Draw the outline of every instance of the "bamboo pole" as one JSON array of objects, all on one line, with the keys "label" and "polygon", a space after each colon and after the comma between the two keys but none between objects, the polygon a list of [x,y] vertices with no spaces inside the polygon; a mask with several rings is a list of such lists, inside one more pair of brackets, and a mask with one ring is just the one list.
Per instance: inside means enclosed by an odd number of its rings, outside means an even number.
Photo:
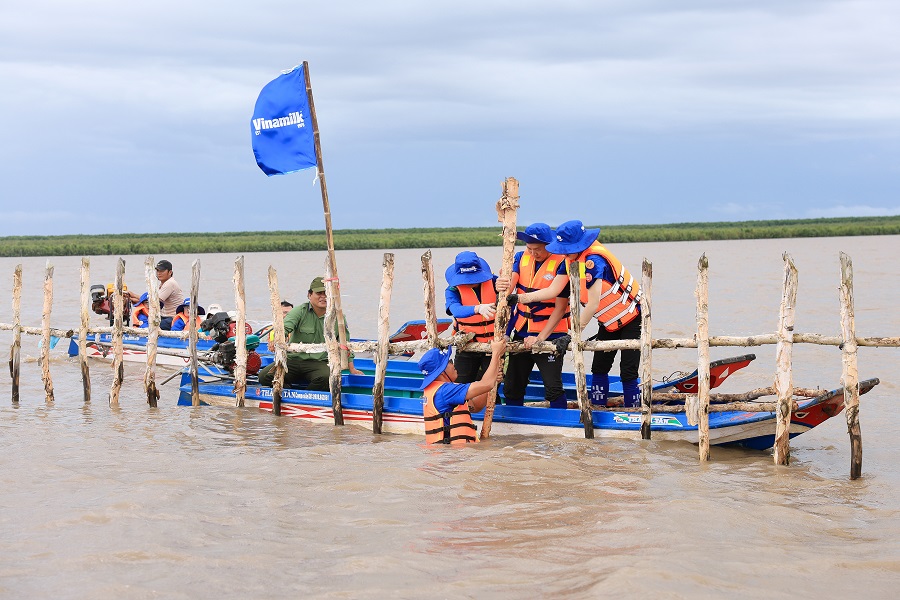
[{"label": "bamboo pole", "polygon": [[[710,369],[708,331],[708,260],[704,252],[698,263],[698,278],[696,294],[697,298],[697,332],[698,354],[698,390],[696,401],[692,406],[688,418],[689,424],[696,424],[698,428],[699,458],[702,463],[710,460],[709,420],[710,392]],[[693,416],[694,422],[690,423]],[[686,410],[688,405],[686,400]]]},{"label": "bamboo pole", "polygon": [[789,438],[791,414],[791,401],[793,394],[793,388],[791,364],[792,354],[792,332],[794,327],[798,280],[797,270],[789,254],[783,253],[784,264],[783,293],[780,308],[779,325],[777,333],[779,341],[776,347],[776,371],[774,385],[777,396],[776,427],[774,450],[774,464],[788,465],[790,461]]},{"label": "bamboo pole", "polygon": [[[342,351],[339,347],[338,340],[335,335],[336,323],[338,316],[338,311],[333,301],[333,294],[340,291],[334,286],[328,285],[326,289],[328,299],[324,321],[324,332],[326,344],[328,351],[328,363],[330,375],[329,380],[329,388],[332,398],[332,407],[335,426],[344,426],[341,398],[341,374],[343,365],[341,361]],[[333,274],[330,262],[326,261],[325,267],[326,279],[333,279]]]},{"label": "bamboo pole", "polygon": [[189,318],[189,342],[188,349],[191,357],[190,362],[191,388],[192,406],[200,406],[199,383],[197,354],[198,332],[198,327],[197,323],[199,282],[200,274],[200,263],[199,259],[195,259],[192,264],[192,279],[190,295]]},{"label": "bamboo pole", "polygon": [[651,312],[652,264],[645,258],[642,264],[642,272],[641,291],[643,295],[641,303],[641,347],[640,368],[641,390],[641,438],[647,440],[651,439],[652,405],[652,337]]},{"label": "bamboo pole", "polygon": [[394,253],[385,253],[383,260],[383,273],[379,304],[378,321],[378,344],[375,356],[375,377],[373,389],[373,433],[382,434],[384,395],[384,385],[388,359],[389,343],[389,314],[394,272]]},{"label": "bamboo pole", "polygon": [[283,319],[278,288],[277,272],[271,264],[268,269],[268,281],[273,318],[274,359],[273,396],[272,402],[273,414],[281,416],[281,402],[284,376],[286,369],[286,355],[285,348],[286,344]]},{"label": "bamboo pole", "polygon": [[[246,333],[245,329],[246,319],[245,289],[244,282],[244,256],[242,255],[235,260],[234,266],[233,281],[235,292],[235,304],[237,312],[236,332],[235,336],[236,358],[234,373],[234,388],[236,407],[245,407],[247,362]],[[281,312],[280,301],[279,303],[279,312]]]},{"label": "bamboo pole", "polygon": [[[503,225],[502,235],[503,241],[503,253],[499,276],[511,280],[516,238],[516,223],[519,195],[519,183],[514,177],[507,177],[503,183],[501,197],[496,204],[498,219]],[[504,338],[506,334],[506,329],[510,316],[510,308],[504,297],[500,298],[497,304],[494,322],[494,340],[498,341]],[[488,395],[484,413],[480,439],[484,440],[489,438],[499,384],[495,382]]]},{"label": "bamboo pole", "polygon": [[84,403],[89,403],[91,399],[91,391],[90,372],[86,354],[86,350],[88,331],[90,324],[90,316],[89,314],[91,302],[90,293],[90,260],[86,257],[82,257],[80,274],[81,324],[78,335],[79,360],[82,378]]},{"label": "bamboo pole", "polygon": [[580,290],[580,262],[572,261],[569,266],[570,289],[574,291],[570,294],[570,312],[572,320],[572,337],[571,346],[573,350],[573,358],[577,396],[581,413],[581,420],[585,430],[585,439],[594,439],[594,433],[590,398],[587,388],[583,351],[580,296],[577,290]]},{"label": "bamboo pole", "polygon": [[146,366],[144,378],[144,387],[148,405],[153,408],[158,407],[159,391],[156,385],[155,377],[156,359],[161,317],[160,313],[158,289],[158,281],[156,274],[154,257],[148,256],[145,260],[145,281],[148,292],[148,323],[146,353]]},{"label": "bamboo pole", "polygon": [[423,289],[425,316],[428,347],[436,347],[438,336],[437,318],[435,304],[435,285],[431,250],[427,250],[421,257],[421,271],[423,279]]},{"label": "bamboo pole", "polygon": [[10,350],[10,358],[9,363],[12,387],[11,392],[11,400],[14,405],[18,404],[19,398],[20,363],[21,333],[20,315],[21,303],[22,273],[22,265],[18,264],[15,269],[13,280],[13,299],[12,303],[13,315],[13,323],[12,327],[13,335],[13,341]]},{"label": "bamboo pole", "polygon": [[857,348],[855,330],[855,315],[852,260],[847,254],[840,252],[841,274],[840,299],[841,308],[840,312],[842,337],[845,341],[842,347],[842,375],[841,382],[844,389],[844,403],[846,410],[846,417],[851,446],[851,457],[850,480],[856,480],[862,475],[862,444],[859,417],[859,387],[857,361]]},{"label": "bamboo pole", "polygon": [[124,301],[123,297],[125,261],[120,257],[117,263],[113,301],[114,321],[112,338],[113,344],[113,360],[112,364],[113,376],[113,381],[110,392],[109,401],[110,406],[116,406],[119,402],[119,394],[124,378],[123,353],[123,323]]},{"label": "bamboo pole", "polygon": [[46,402],[50,403],[54,402],[54,392],[52,380],[50,372],[50,343],[51,345],[50,323],[53,295],[53,278],[54,268],[48,260],[46,264],[44,283],[43,289],[44,293],[42,316],[42,331],[40,361],[42,373],[42,380],[45,388]]}]

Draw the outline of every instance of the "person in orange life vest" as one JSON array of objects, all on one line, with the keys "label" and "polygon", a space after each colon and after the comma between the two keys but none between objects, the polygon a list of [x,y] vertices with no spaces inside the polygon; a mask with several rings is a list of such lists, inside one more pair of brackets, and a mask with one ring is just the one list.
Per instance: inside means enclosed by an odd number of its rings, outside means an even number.
[{"label": "person in orange life vest", "polygon": [[131,326],[139,328],[149,328],[149,316],[148,301],[149,295],[146,291],[139,298],[132,311]]},{"label": "person in orange life vest", "polygon": [[438,443],[457,445],[477,442],[476,429],[471,417],[472,413],[480,412],[486,405],[488,393],[502,378],[501,361],[505,353],[506,343],[505,339],[491,342],[491,355],[488,367],[478,381],[467,383],[459,383],[457,371],[450,359],[451,349],[441,350],[434,348],[425,353],[417,363],[424,376],[420,389],[423,390],[424,402],[423,412],[426,440],[427,444]]},{"label": "person in orange life vest", "polygon": [[[172,321],[171,331],[181,331],[188,328],[189,317],[190,299],[189,297],[184,299],[181,305],[177,307],[175,316]],[[197,325],[199,331],[199,326],[203,319],[201,316],[207,314],[202,306],[197,306]]]},{"label": "person in orange life vest", "polygon": [[[566,276],[565,257],[549,253],[545,247],[554,240],[550,225],[536,222],[517,234],[517,238],[526,243],[526,251],[517,253],[514,258],[511,281],[501,276],[497,279],[496,286],[501,295],[513,287],[520,294],[547,288],[559,275]],[[508,405],[522,406],[531,371],[537,365],[544,381],[545,397],[551,408],[567,408],[567,401],[562,382],[562,372],[564,351],[555,353],[514,353],[509,356],[504,384],[504,402]],[[515,313],[510,322],[513,330],[513,339],[522,339],[525,347],[529,349],[539,342],[568,338],[569,294],[566,287],[557,297],[550,300],[516,305]]]},{"label": "person in orange life vest", "polygon": [[[581,316],[581,326],[585,327],[595,316],[599,323],[599,331],[589,339],[606,340],[639,339],[641,334],[640,303],[642,297],[639,284],[617,258],[597,241],[600,229],[586,229],[581,221],[573,220],[562,224],[555,232],[556,240],[547,246],[547,251],[566,255],[567,267],[575,259],[582,265],[580,299],[585,308]],[[640,406],[640,391],[637,382],[640,358],[640,350],[622,350],[620,360],[620,370],[625,406]],[[593,352],[591,402],[600,405],[607,405],[609,385],[608,375],[614,361],[616,351]],[[559,277],[545,290],[520,295],[517,300],[527,302],[552,298],[568,284],[568,276]]]},{"label": "person in orange life vest", "polygon": [[[469,250],[457,254],[454,264],[446,269],[445,275],[448,285],[445,292],[446,313],[454,318],[454,331],[475,332],[474,342],[489,342],[493,339],[495,308],[497,297],[494,282],[496,278],[492,273],[488,263]],[[456,352],[455,365],[459,383],[470,383],[480,379],[490,362],[490,357],[481,352]]]}]

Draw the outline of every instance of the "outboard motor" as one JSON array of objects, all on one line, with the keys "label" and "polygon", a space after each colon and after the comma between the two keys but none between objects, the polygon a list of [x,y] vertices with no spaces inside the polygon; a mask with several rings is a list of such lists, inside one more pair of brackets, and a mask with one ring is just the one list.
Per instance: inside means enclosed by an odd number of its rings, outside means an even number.
[{"label": "outboard motor", "polygon": [[[227,370],[228,372],[233,373],[236,365],[236,349],[234,337],[221,342],[214,345],[209,353],[209,359],[215,364]],[[257,375],[261,367],[261,357],[254,351],[259,345],[259,338],[255,335],[248,335],[246,339],[247,357],[247,375]]]},{"label": "outboard motor", "polygon": [[230,316],[225,312],[217,312],[209,315],[200,325],[200,330],[205,332],[217,342],[222,343],[227,342],[230,336],[229,333]]},{"label": "outboard motor", "polygon": [[[97,314],[107,316],[110,325],[114,325],[113,297],[115,293],[115,284],[110,283],[105,285],[92,285],[90,289],[92,311]],[[132,304],[129,296],[126,294],[123,299],[123,321],[126,326],[131,326],[131,321]],[[127,285],[123,285],[123,293],[127,291]]]}]

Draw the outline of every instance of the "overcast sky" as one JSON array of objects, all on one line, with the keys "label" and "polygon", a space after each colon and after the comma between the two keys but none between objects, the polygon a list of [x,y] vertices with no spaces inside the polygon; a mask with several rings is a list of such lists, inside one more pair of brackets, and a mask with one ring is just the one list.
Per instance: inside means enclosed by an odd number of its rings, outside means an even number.
[{"label": "overcast sky", "polygon": [[0,235],[86,233],[323,229],[322,205],[313,170],[268,178],[255,166],[248,125],[259,90],[282,71],[309,60],[334,228],[358,228],[493,225],[501,181],[509,175],[520,180],[520,223],[578,218],[594,225],[900,214],[900,1],[799,0],[446,1],[304,2],[299,0],[213,1],[0,0]]}]

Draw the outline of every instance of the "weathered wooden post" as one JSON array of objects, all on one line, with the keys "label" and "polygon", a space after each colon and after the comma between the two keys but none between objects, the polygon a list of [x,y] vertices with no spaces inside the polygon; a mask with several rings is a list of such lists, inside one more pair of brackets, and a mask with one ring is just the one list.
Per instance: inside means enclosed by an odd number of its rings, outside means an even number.
[{"label": "weathered wooden post", "polygon": [[12,386],[11,395],[13,404],[17,404],[19,399],[20,358],[21,338],[21,326],[20,319],[22,276],[22,265],[18,264],[15,268],[13,282],[13,300],[12,304],[13,312],[13,341],[10,350],[10,359],[9,363]]},{"label": "weathered wooden post", "polygon": [[580,289],[580,264],[577,260],[571,262],[569,266],[570,290],[577,290],[570,295],[570,311],[572,322],[572,343],[576,388],[581,414],[586,439],[594,439],[594,433],[591,402],[587,388],[583,350],[580,295],[576,292]]},{"label": "weathered wooden post", "polygon": [[274,267],[270,265],[268,271],[268,281],[273,318],[274,361],[273,373],[272,398],[273,415],[281,416],[281,398],[284,376],[286,369],[286,358],[284,325],[279,296],[277,273]]},{"label": "weathered wooden post", "polygon": [[438,330],[437,323],[437,318],[435,306],[435,285],[431,250],[427,250],[421,257],[421,271],[423,279],[424,309],[425,308],[427,341],[430,348],[437,347]]},{"label": "weathered wooden post", "polygon": [[145,280],[148,291],[148,334],[146,348],[147,359],[144,380],[144,387],[149,407],[158,407],[159,393],[155,380],[155,373],[157,349],[161,317],[158,296],[158,282],[154,265],[154,257],[148,256],[145,260]]},{"label": "weathered wooden post", "polygon": [[198,305],[199,280],[200,276],[200,263],[198,258],[192,262],[192,279],[190,295],[189,318],[189,344],[190,366],[191,386],[192,406],[200,406],[197,347],[198,339],[198,327],[197,323]]},{"label": "weathered wooden post", "polygon": [[119,405],[119,394],[124,378],[123,353],[123,323],[124,301],[123,297],[125,261],[119,257],[117,264],[113,302],[114,320],[114,329],[112,338],[113,344],[113,360],[112,364],[113,378],[109,399],[110,406]]},{"label": "weathered wooden post", "polygon": [[390,303],[393,283],[394,253],[385,253],[383,260],[383,272],[382,285],[380,294],[378,320],[378,343],[375,358],[375,376],[373,390],[373,433],[382,434],[385,377],[389,355],[389,321]]},{"label": "weathered wooden post", "polygon": [[50,334],[50,323],[53,295],[53,278],[54,268],[48,260],[46,264],[44,284],[43,289],[44,293],[42,319],[41,352],[40,361],[42,372],[42,380],[44,385],[47,403],[54,402],[54,394],[53,385],[50,372],[50,347],[51,343]]},{"label": "weathered wooden post", "polygon": [[[342,350],[339,346],[338,338],[335,334],[337,319],[342,317],[338,310],[339,302],[335,300],[334,295],[340,293],[339,287],[330,283],[326,287],[326,292],[328,299],[324,321],[324,331],[326,346],[328,353],[328,363],[330,375],[329,380],[329,387],[332,398],[332,406],[335,426],[344,426],[341,397]],[[325,265],[326,280],[332,282],[334,277],[331,262],[327,259]]]},{"label": "weathered wooden post", "polygon": [[693,417],[698,428],[699,458],[701,462],[710,461],[709,417],[710,395],[710,373],[708,315],[708,259],[704,253],[701,257],[698,264],[698,278],[696,294],[697,298],[697,336],[698,358],[698,386],[695,404],[688,415],[689,424]]},{"label": "weathered wooden post", "polygon": [[[499,276],[511,279],[511,270],[515,252],[516,230],[516,223],[519,195],[519,187],[518,182],[515,178],[509,177],[502,183],[502,194],[496,205],[498,216],[498,221],[503,224],[503,254]],[[497,304],[494,323],[494,340],[499,340],[505,337],[505,331],[510,315],[510,308],[504,298],[500,298]],[[495,383],[489,394],[484,412],[483,423],[479,439],[489,439],[499,383]]]},{"label": "weathered wooden post", "polygon": [[88,257],[82,257],[80,275],[80,297],[81,301],[80,324],[78,338],[79,360],[82,378],[84,403],[89,403],[91,399],[91,388],[89,367],[86,352],[86,345],[90,320],[90,315],[89,313],[91,304],[90,291],[90,262]]},{"label": "weathered wooden post", "polygon": [[641,289],[643,296],[641,303],[641,325],[642,329],[641,336],[640,376],[641,382],[641,438],[647,440],[651,439],[652,406],[651,402],[652,386],[652,345],[651,304],[652,265],[645,257],[642,264],[642,274]]},{"label": "weathered wooden post", "polygon": [[859,418],[859,382],[857,364],[857,346],[855,326],[855,312],[853,290],[853,277],[852,260],[847,254],[840,252],[841,274],[840,299],[841,306],[842,358],[842,383],[844,390],[844,402],[849,435],[851,444],[851,459],[850,477],[853,481],[861,476],[862,464],[862,445]]},{"label": "weathered wooden post", "polygon": [[774,464],[788,465],[790,460],[789,438],[793,393],[792,370],[792,350],[798,282],[798,272],[789,254],[783,253],[784,266],[783,293],[781,303],[776,349],[776,372],[774,386],[777,397],[776,426],[774,449]]},{"label": "weathered wooden post", "polygon": [[245,406],[247,356],[245,327],[246,321],[246,311],[244,277],[244,259],[243,255],[235,259],[233,278],[235,293],[235,304],[237,312],[235,343],[236,347],[236,358],[234,374],[234,390],[237,408]]}]

